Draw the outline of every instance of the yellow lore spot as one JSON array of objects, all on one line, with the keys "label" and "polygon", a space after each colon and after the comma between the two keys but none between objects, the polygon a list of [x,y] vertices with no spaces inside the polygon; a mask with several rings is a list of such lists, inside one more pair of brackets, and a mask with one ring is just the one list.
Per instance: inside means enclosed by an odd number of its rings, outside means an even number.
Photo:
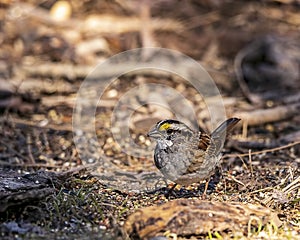
[{"label": "yellow lore spot", "polygon": [[165,123],[163,124],[159,127],[160,132],[161,131],[166,130],[170,128],[171,124],[167,123]]}]

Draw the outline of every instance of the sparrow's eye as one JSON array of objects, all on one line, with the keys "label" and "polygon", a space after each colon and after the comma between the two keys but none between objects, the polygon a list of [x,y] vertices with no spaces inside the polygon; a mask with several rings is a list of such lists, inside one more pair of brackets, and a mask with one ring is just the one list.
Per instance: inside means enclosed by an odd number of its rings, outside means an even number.
[{"label": "sparrow's eye", "polygon": [[170,134],[171,134],[175,131],[172,129],[167,129],[167,133]]}]

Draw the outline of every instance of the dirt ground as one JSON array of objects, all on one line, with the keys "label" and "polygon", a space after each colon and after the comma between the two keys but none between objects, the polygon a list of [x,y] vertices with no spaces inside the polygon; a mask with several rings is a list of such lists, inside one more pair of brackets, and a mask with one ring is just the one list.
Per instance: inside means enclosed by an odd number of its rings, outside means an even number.
[{"label": "dirt ground", "polygon": [[[0,36],[0,233],[0,239],[231,239],[300,239],[300,234],[300,90],[300,2],[296,0],[237,1],[202,0],[118,1],[19,1],[0,0],[1,31]],[[222,116],[220,111],[208,112],[208,104],[215,101],[223,107],[227,116],[241,118],[241,123],[228,135],[219,167],[210,179],[207,194],[203,195],[205,181],[188,186],[176,186],[172,194],[167,194],[173,183],[162,180],[153,162],[153,142],[145,135],[157,120],[178,117],[177,112],[188,122],[190,117],[190,106],[200,127],[209,132],[213,129],[212,116]],[[163,63],[170,61],[172,71],[166,72],[143,68],[132,72],[130,56],[116,55],[131,49],[157,47],[175,50],[176,54],[164,55]],[[199,63],[209,74],[219,94],[201,91],[177,72],[188,70],[187,74],[205,87],[207,75],[195,75],[189,68],[191,63]],[[161,57],[161,52],[141,51],[140,62],[134,62],[137,68],[143,63]],[[111,61],[109,67],[100,67],[107,60]],[[109,84],[105,81],[111,78],[115,80]]]}]

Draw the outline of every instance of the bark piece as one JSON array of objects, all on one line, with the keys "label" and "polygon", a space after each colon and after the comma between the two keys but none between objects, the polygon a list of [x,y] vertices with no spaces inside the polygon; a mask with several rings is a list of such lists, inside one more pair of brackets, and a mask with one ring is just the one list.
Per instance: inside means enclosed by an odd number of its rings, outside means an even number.
[{"label": "bark piece", "polygon": [[17,206],[34,202],[42,199],[51,194],[55,192],[55,189],[53,183],[57,178],[55,174],[50,172],[40,171],[33,174],[29,174],[21,175],[15,172],[11,171],[7,173],[0,171],[0,212],[6,211],[8,207]]},{"label": "bark piece", "polygon": [[55,193],[57,189],[57,186],[61,186],[64,181],[68,178],[77,173],[84,171],[91,171],[95,165],[86,165],[63,172],[62,173],[50,172],[40,170],[35,173],[25,174],[22,175],[14,171],[10,171],[0,170],[0,213],[6,211],[10,207],[23,205],[30,204],[37,202],[51,194]]},{"label": "bark piece", "polygon": [[152,206],[137,210],[136,212],[129,216],[125,224],[125,228],[130,236],[142,239],[149,239],[152,237],[162,235],[162,233],[168,231],[183,236],[187,236],[205,234],[209,232],[216,231],[220,232],[225,230],[238,231],[246,231],[250,223],[254,227],[261,224],[263,225],[271,221],[276,222],[279,226],[279,221],[276,214],[274,214],[270,209],[260,205],[248,204],[244,204],[236,202],[216,202],[188,199],[179,199],[157,206]]}]

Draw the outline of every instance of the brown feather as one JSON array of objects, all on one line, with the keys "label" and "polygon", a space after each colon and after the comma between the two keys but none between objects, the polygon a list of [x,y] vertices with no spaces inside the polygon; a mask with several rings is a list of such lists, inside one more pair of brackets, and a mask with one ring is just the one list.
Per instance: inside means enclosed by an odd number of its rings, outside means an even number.
[{"label": "brown feather", "polygon": [[207,134],[202,132],[201,131],[200,135],[199,139],[200,138],[198,146],[198,149],[205,151],[206,151],[209,146],[211,142],[210,136]]}]

